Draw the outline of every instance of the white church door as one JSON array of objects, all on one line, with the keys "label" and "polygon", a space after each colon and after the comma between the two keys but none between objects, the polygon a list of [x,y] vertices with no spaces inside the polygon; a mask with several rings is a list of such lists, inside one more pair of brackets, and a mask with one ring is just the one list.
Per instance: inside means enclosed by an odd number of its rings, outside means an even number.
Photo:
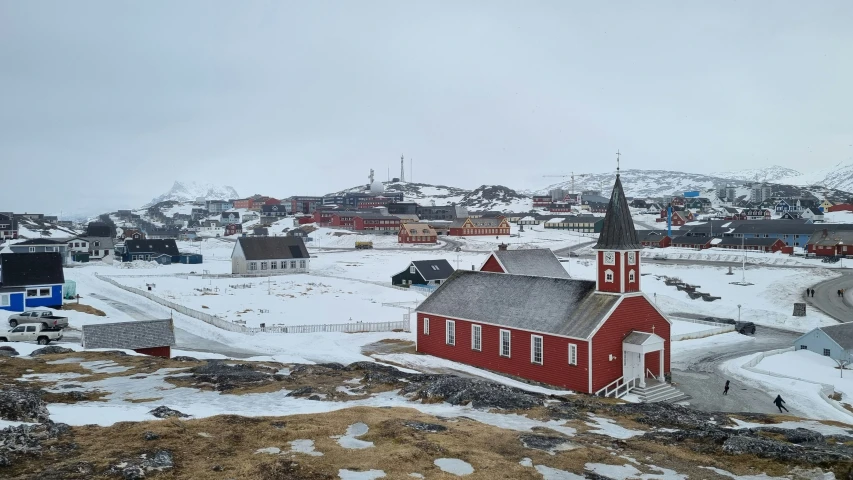
[{"label": "white church door", "polygon": [[640,379],[641,383],[643,378],[643,362],[642,353],[629,351],[623,351],[623,377],[626,382],[635,378]]}]

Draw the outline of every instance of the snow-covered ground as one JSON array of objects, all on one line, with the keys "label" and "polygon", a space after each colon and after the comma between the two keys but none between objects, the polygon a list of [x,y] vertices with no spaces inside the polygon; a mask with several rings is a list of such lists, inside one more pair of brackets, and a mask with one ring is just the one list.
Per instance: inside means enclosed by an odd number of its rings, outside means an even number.
[{"label": "snow-covered ground", "polygon": [[678,335],[690,333],[695,333],[710,330],[718,327],[716,327],[705,324],[696,323],[678,320],[672,320],[671,335]]},{"label": "snow-covered ground", "polygon": [[757,354],[737,358],[723,363],[722,370],[732,376],[747,382],[759,385],[764,389],[782,396],[788,407],[793,407],[802,412],[808,412],[812,418],[835,420],[847,423],[853,422],[853,413],[830,403],[819,395],[823,384],[832,385],[842,396],[841,403],[853,406],[853,371],[844,372],[850,377],[841,378],[841,373],[834,360],[806,350],[799,350],[768,356],[761,360],[752,370],[743,368],[744,364],[754,358]]}]

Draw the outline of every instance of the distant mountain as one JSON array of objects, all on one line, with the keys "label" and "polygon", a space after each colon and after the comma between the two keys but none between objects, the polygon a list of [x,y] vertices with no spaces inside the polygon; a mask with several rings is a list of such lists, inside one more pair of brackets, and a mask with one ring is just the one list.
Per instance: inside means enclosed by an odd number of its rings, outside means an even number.
[{"label": "distant mountain", "polygon": [[214,200],[226,200],[239,198],[238,194],[233,187],[194,182],[183,182],[175,181],[173,185],[169,191],[151,200],[145,207],[157,204],[166,201],[187,202],[194,201],[198,198]]},{"label": "distant mountain", "polygon": [[[507,187],[498,185],[493,186],[483,185],[474,190],[438,185],[404,182],[383,182],[386,192],[403,192],[405,201],[415,202],[425,206],[454,204],[478,210],[491,210],[526,211],[531,208],[530,197]],[[359,186],[335,193],[340,194],[347,192],[366,192],[366,186]]]},{"label": "distant mountain", "polygon": [[747,169],[743,170],[711,173],[711,176],[724,178],[734,180],[750,182],[778,182],[783,179],[790,177],[800,176],[803,174],[798,171],[776,165],[770,167]]},{"label": "distant mountain", "polygon": [[[662,197],[677,194],[682,194],[686,191],[702,191],[714,188],[731,180],[711,175],[660,170],[641,170],[634,169],[621,171],[621,179],[626,196],[643,197]],[[590,190],[599,190],[603,196],[609,196],[615,180],[615,173],[576,175],[574,181],[574,192],[580,192]],[[571,190],[572,183],[570,179],[544,187],[538,193],[547,193],[550,189],[561,188],[567,191]]]},{"label": "distant mountain", "polygon": [[793,175],[779,180],[780,183],[803,186],[815,186],[846,191],[853,191],[853,164],[842,162],[826,168],[814,170],[805,174]]}]

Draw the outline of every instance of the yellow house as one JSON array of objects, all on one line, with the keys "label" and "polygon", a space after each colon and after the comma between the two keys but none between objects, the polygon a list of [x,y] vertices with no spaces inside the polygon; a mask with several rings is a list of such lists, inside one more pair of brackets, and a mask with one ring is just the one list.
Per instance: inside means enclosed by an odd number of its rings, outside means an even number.
[{"label": "yellow house", "polygon": [[834,204],[826,199],[825,199],[820,203],[819,207],[825,212],[829,212],[830,207],[834,206],[832,205]]}]

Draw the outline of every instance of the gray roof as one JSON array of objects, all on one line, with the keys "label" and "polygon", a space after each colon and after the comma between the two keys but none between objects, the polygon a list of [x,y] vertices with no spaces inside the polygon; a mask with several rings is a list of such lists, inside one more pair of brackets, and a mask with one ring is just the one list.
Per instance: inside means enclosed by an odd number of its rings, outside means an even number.
[{"label": "gray roof", "polygon": [[424,280],[430,281],[435,280],[442,280],[447,279],[455,271],[448,261],[444,259],[438,259],[436,260],[429,260],[413,261],[412,263],[420,273]]},{"label": "gray roof", "polygon": [[[820,227],[810,223],[802,223],[790,220],[764,220],[759,223],[751,224],[742,224],[734,228],[732,233],[741,234],[789,234],[810,235],[818,230],[822,230]],[[853,230],[853,224],[846,225],[844,224],[832,225],[835,230]]]},{"label": "gray roof", "polygon": [[584,339],[588,338],[618,300],[619,296],[596,293],[593,281],[458,270],[418,307],[417,311],[427,314],[493,324],[520,329]]},{"label": "gray roof", "polygon": [[853,323],[844,323],[842,324],[820,327],[819,328],[840,346],[846,350],[849,349],[853,349]]},{"label": "gray roof", "polygon": [[833,231],[822,229],[813,233],[806,244],[810,245],[825,246],[849,245],[853,245],[853,231]]},{"label": "gray roof", "polygon": [[100,348],[123,349],[137,349],[170,346],[175,346],[175,339],[173,326],[171,318],[161,320],[151,320],[83,325],[82,343],[84,348],[89,349]]},{"label": "gray roof", "polygon": [[643,241],[659,241],[668,236],[667,231],[665,230],[637,230],[638,239],[642,242]]},{"label": "gray roof", "polygon": [[617,174],[611,197],[608,204],[604,221],[595,249],[616,250],[638,249],[642,248],[637,236],[627,201],[624,194],[619,174]]},{"label": "gray roof", "polygon": [[309,258],[309,254],[301,237],[285,236],[280,237],[241,237],[237,239],[247,260],[291,259],[300,259]]},{"label": "gray roof", "polygon": [[681,235],[683,236],[678,236],[672,239],[672,244],[675,245],[679,244],[698,245],[702,245],[706,244],[711,241],[711,237],[699,236],[693,236]]},{"label": "gray roof", "polygon": [[565,269],[555,255],[550,249],[526,249],[522,250],[496,250],[494,254],[506,270],[506,273],[517,275],[527,275],[560,278],[571,278]]},{"label": "gray roof", "polygon": [[642,345],[648,340],[652,337],[652,334],[643,332],[632,331],[623,341],[623,343],[635,345]]},{"label": "gray roof", "polygon": [[716,246],[742,246],[740,245],[749,246],[771,246],[777,242],[782,240],[777,237],[770,238],[754,237],[740,237],[742,238],[734,237],[723,237],[720,242],[713,245]]}]

